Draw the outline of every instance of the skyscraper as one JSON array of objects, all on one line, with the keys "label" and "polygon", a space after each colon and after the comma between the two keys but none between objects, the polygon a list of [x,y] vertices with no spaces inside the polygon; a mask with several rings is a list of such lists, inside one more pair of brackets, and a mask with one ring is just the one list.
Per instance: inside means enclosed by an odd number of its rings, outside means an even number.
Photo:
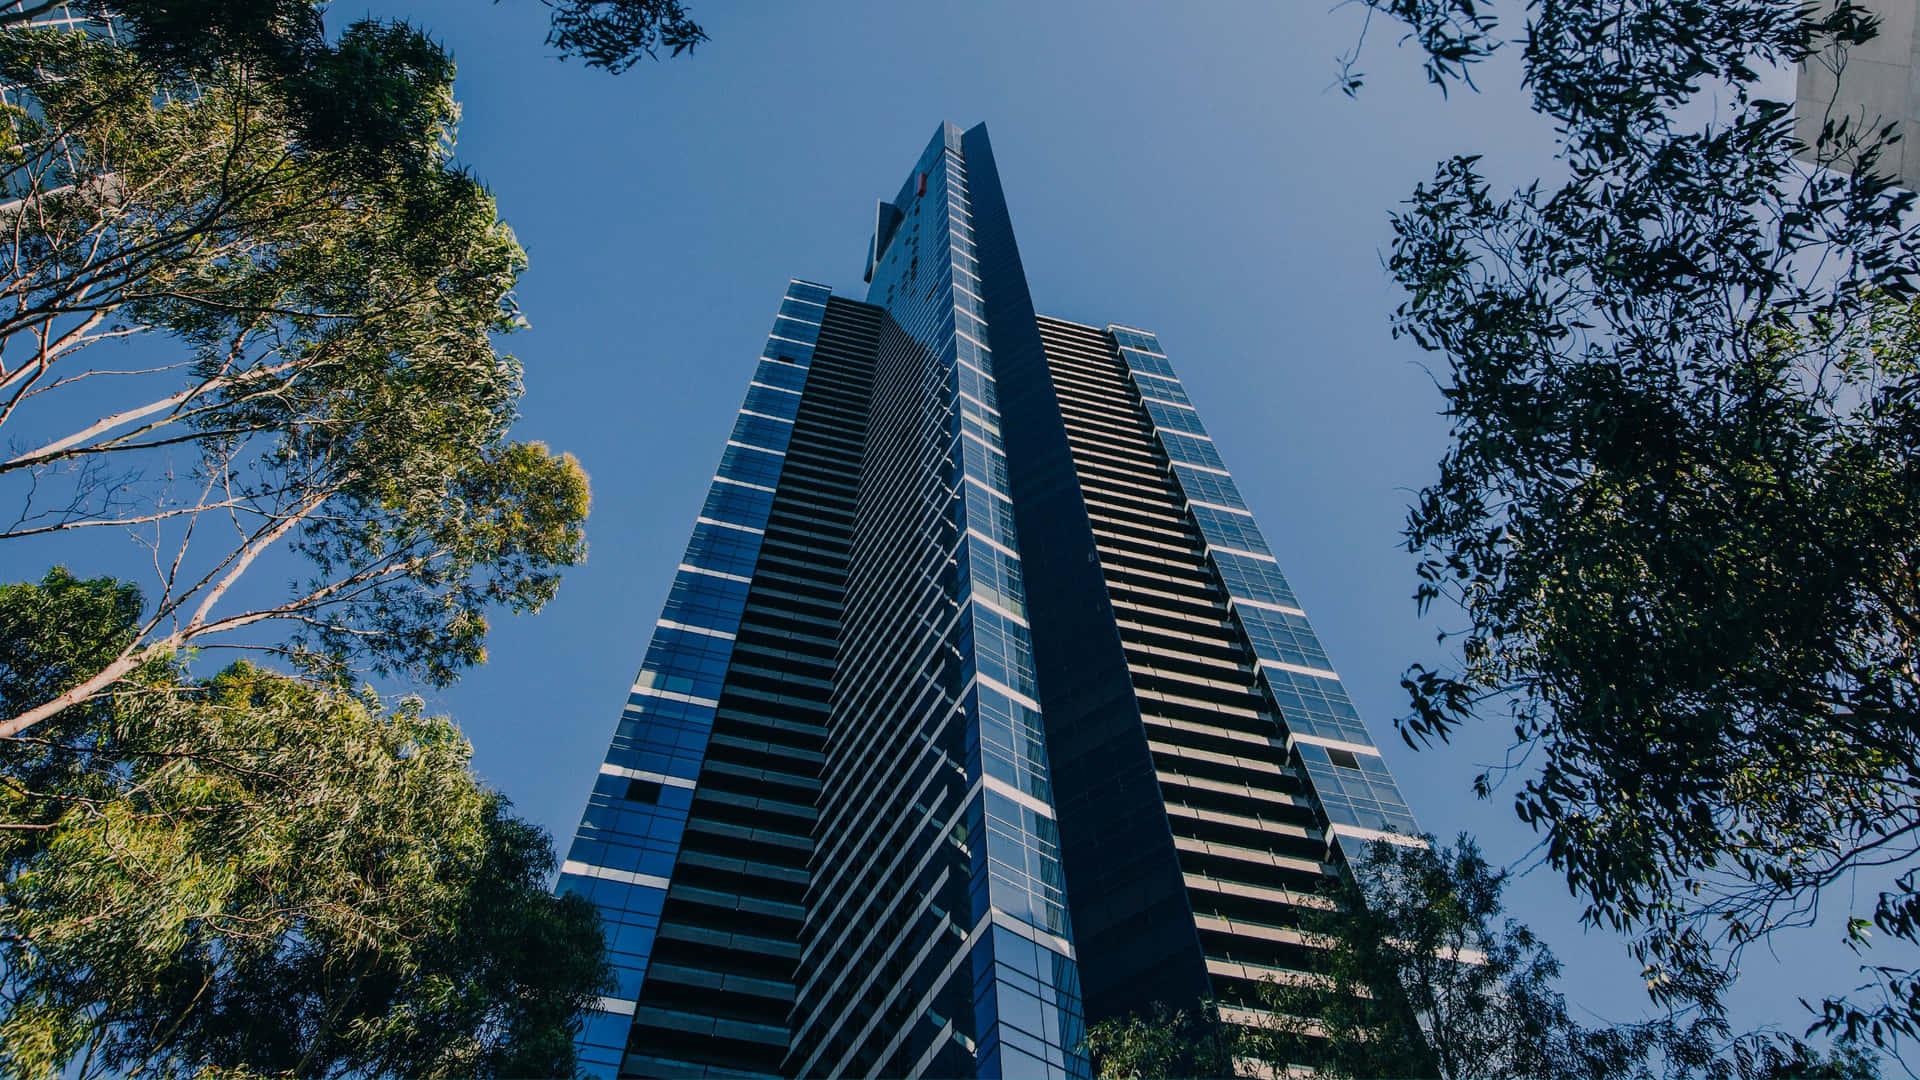
[{"label": "skyscraper", "polygon": [[1260,980],[1301,970],[1306,948],[1296,917],[1351,842],[1414,832],[1407,809],[1154,334],[1125,326],[1092,327],[1035,315],[985,129],[947,125],[936,133],[893,200],[878,203],[863,303],[796,280],[782,301],[559,881],[600,905],[619,979],[583,1032],[582,1061],[599,1076],[1082,1076],[1077,1048],[1088,1020],[1209,997],[1244,1010]]}]

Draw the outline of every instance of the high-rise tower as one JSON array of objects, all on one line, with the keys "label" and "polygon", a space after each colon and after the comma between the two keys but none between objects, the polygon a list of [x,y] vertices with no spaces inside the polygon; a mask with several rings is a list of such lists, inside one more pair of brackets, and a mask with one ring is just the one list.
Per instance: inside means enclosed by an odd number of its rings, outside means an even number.
[{"label": "high-rise tower", "polygon": [[599,1076],[1079,1076],[1086,1019],[1208,997],[1245,1009],[1259,981],[1305,967],[1297,914],[1352,841],[1414,832],[1407,809],[1154,334],[1123,326],[1089,327],[1035,315],[985,129],[942,125],[892,201],[878,204],[864,304],[796,280],[782,303],[559,881],[600,905],[620,982],[583,1033],[583,1062]]}]

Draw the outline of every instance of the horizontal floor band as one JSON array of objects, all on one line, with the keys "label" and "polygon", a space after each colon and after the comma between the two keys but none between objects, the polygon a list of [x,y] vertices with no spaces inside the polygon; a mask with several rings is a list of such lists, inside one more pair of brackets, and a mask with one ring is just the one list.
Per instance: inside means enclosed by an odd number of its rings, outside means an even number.
[{"label": "horizontal floor band", "polygon": [[689,789],[696,788],[696,780],[644,770],[627,768],[609,763],[602,763],[599,769],[601,774],[619,776],[631,779],[636,779]]},{"label": "horizontal floor band", "polygon": [[593,865],[576,860],[566,860],[561,867],[561,873],[597,878],[629,884],[664,889],[668,887],[669,880],[663,877]]}]

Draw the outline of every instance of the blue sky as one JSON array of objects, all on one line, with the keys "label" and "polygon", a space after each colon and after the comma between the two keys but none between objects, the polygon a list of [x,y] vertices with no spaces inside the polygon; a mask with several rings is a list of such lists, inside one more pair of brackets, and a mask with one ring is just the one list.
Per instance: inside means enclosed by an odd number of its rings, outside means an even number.
[{"label": "blue sky", "polygon": [[[1473,830],[1497,863],[1525,862],[1534,838],[1514,821],[1507,796],[1476,803],[1468,787],[1478,764],[1502,758],[1505,733],[1490,724],[1450,748],[1413,754],[1393,736],[1404,666],[1436,657],[1434,635],[1450,618],[1415,618],[1412,561],[1397,543],[1407,501],[1432,472],[1446,436],[1424,355],[1386,330],[1397,295],[1382,267],[1390,209],[1448,153],[1485,152],[1496,176],[1520,179],[1551,171],[1552,131],[1526,109],[1510,65],[1483,74],[1484,94],[1441,99],[1387,25],[1376,25],[1361,64],[1368,82],[1356,101],[1333,89],[1337,56],[1354,46],[1362,11],[1309,4],[895,3],[693,4],[714,40],[693,55],[612,76],[553,59],[544,44],[545,9],[531,1],[425,0],[329,11],[334,28],[364,12],[409,18],[449,45],[459,65],[460,159],[492,187],[533,262],[517,295],[531,326],[505,343],[526,365],[524,417],[515,432],[578,455],[594,479],[589,558],[541,616],[496,621],[489,664],[429,701],[457,718],[475,744],[477,768],[566,845],[787,278],[812,278],[855,298],[875,197],[891,194],[938,122],[988,123],[1036,306],[1044,313],[1098,325],[1120,321],[1158,332],[1424,826],[1440,835]],[[1542,869],[1512,889],[1514,907],[1564,958],[1569,995],[1592,1016],[1623,1020],[1645,1011],[1635,968],[1614,936],[1581,933],[1563,883]],[[1831,937],[1798,937],[1753,962],[1736,998],[1740,1021],[1804,1027],[1797,996],[1851,984],[1853,966]]]}]

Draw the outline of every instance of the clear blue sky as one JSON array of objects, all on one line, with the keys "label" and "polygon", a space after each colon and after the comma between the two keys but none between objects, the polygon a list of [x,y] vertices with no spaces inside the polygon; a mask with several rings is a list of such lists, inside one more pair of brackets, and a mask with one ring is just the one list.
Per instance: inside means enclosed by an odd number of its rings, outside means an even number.
[{"label": "clear blue sky", "polygon": [[[1444,447],[1438,396],[1417,349],[1386,331],[1396,294],[1381,265],[1389,210],[1447,153],[1486,152],[1497,173],[1519,178],[1551,171],[1551,131],[1527,111],[1509,66],[1484,74],[1485,94],[1441,99],[1387,25],[1377,25],[1361,67],[1370,75],[1358,101],[1332,90],[1336,61],[1359,33],[1360,9],[1309,4],[920,3],[692,4],[714,39],[693,55],[613,76],[554,60],[542,42],[546,10],[531,1],[403,0],[369,10],[410,19],[449,45],[459,65],[460,158],[490,185],[533,260],[518,297],[533,327],[506,342],[527,367],[521,435],[577,454],[594,479],[589,558],[541,616],[497,621],[488,665],[430,702],[455,716],[476,744],[478,768],[565,848],[787,277],[810,277],[855,298],[875,197],[891,193],[940,120],[989,125],[1036,306],[1044,313],[1101,325],[1114,320],[1158,331],[1424,826],[1443,836],[1473,830],[1496,863],[1523,861],[1533,841],[1502,798],[1477,804],[1468,786],[1476,765],[1503,755],[1504,733],[1492,724],[1451,749],[1413,754],[1393,736],[1404,666],[1434,656],[1433,633],[1448,621],[1415,619],[1411,560],[1397,544],[1405,507]],[[1512,889],[1514,907],[1566,960],[1568,994],[1593,1015],[1623,1020],[1644,1011],[1636,970],[1615,938],[1577,928],[1577,908],[1551,870],[1536,871]],[[1752,964],[1738,997],[1740,1021],[1804,1027],[1797,996],[1851,983],[1851,964],[1830,937],[1800,938]],[[364,10],[340,4],[328,16],[335,29]]]}]

